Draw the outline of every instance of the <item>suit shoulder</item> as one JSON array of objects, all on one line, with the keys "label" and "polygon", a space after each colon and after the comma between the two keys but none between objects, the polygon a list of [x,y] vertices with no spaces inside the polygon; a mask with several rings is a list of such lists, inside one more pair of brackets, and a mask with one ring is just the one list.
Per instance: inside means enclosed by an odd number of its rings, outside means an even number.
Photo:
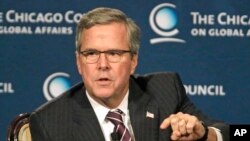
[{"label": "suit shoulder", "polygon": [[181,80],[178,74],[179,73],[171,72],[158,72],[154,73],[150,73],[142,75],[136,75],[134,76],[134,80],[144,92],[147,92],[148,94],[157,96],[161,95],[164,97],[172,96],[178,99],[178,97],[186,93],[185,92],[185,91]]},{"label": "suit shoulder", "polygon": [[55,111],[58,109],[62,109],[67,107],[70,106],[70,102],[73,96],[74,97],[76,95],[77,91],[81,90],[81,89],[83,85],[82,83],[79,83],[74,86],[70,88],[70,89],[63,93],[59,96],[43,104],[36,109],[35,109],[33,113],[42,113],[46,112]]},{"label": "suit shoulder", "polygon": [[148,73],[143,75],[135,74],[133,77],[134,79],[140,83],[144,82],[159,81],[159,82],[164,81],[174,81],[176,79],[180,80],[180,77],[178,73],[174,72],[155,72],[153,73]]}]

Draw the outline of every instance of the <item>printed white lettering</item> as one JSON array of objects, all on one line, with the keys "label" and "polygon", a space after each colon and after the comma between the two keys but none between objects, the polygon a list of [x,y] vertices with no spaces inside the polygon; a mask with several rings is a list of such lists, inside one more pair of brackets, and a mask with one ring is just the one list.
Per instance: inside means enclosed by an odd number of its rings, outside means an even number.
[{"label": "printed white lettering", "polygon": [[12,83],[6,82],[8,83],[4,82],[0,82],[0,93],[14,93],[14,91]]},{"label": "printed white lettering", "polygon": [[224,96],[227,94],[224,91],[224,90],[222,85],[184,85],[186,92],[188,95],[192,95],[195,96],[193,95],[204,96],[208,95],[211,96]]},{"label": "printed white lettering", "polygon": [[218,15],[217,20],[219,24],[224,25],[250,25],[250,19],[248,15],[228,15],[227,13],[223,12],[219,14]]}]

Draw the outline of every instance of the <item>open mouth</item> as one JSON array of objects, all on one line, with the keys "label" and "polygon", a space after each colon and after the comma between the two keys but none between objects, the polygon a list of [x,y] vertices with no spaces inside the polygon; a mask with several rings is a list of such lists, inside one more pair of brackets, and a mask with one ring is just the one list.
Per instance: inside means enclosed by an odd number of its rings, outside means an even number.
[{"label": "open mouth", "polygon": [[97,81],[109,81],[109,79],[107,78],[101,78]]},{"label": "open mouth", "polygon": [[108,85],[112,82],[111,79],[107,78],[101,78],[97,80],[97,83],[100,85],[104,86]]}]

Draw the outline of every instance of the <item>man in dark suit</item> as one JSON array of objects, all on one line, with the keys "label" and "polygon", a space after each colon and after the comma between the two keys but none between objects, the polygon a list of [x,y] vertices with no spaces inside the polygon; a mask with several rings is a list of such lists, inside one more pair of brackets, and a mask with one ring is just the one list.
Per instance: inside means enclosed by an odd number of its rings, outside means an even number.
[{"label": "man in dark suit", "polygon": [[200,111],[195,106],[187,97],[181,81],[178,75],[174,73],[155,73],[142,76],[138,75],[133,75],[137,65],[140,39],[140,29],[135,23],[122,12],[116,9],[106,8],[97,8],[84,15],[78,25],[76,40],[76,55],[77,65],[79,73],[82,77],[84,83],[80,83],[76,85],[59,97],[42,106],[32,113],[30,120],[30,128],[33,141],[109,141],[113,140],[130,141],[157,141],[180,140],[198,140],[202,141],[209,140],[228,140],[228,126],[224,123],[212,120],[207,117]]}]

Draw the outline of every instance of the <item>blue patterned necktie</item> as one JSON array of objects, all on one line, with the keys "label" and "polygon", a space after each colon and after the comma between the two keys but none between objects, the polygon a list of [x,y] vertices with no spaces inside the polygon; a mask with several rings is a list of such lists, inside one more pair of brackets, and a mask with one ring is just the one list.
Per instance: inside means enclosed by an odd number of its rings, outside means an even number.
[{"label": "blue patterned necktie", "polygon": [[120,141],[130,141],[132,140],[128,130],[125,126],[123,122],[121,114],[124,113],[119,109],[116,110],[112,112],[113,111],[109,111],[106,117],[106,119],[107,119],[113,123],[115,127],[114,128],[114,132],[118,134]]}]

